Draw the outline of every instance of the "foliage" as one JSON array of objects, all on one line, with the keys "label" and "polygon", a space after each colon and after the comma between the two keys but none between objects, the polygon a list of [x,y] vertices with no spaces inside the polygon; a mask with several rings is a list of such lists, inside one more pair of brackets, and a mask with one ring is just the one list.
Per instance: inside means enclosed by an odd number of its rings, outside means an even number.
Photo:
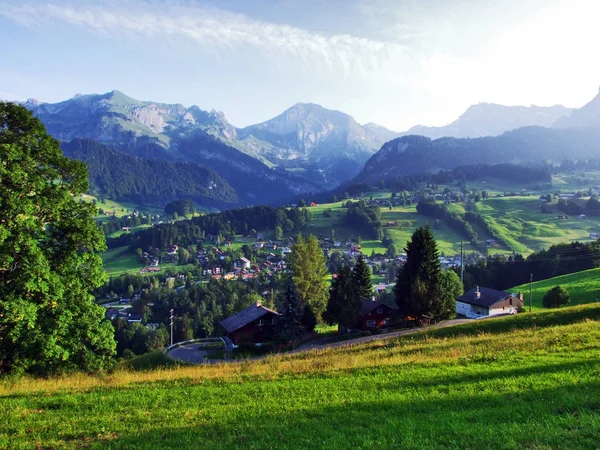
[{"label": "foliage", "polygon": [[371,280],[372,273],[370,268],[366,263],[362,254],[358,258],[352,270],[351,276],[356,294],[360,297],[370,298],[373,294],[373,288]]},{"label": "foliage", "polygon": [[400,267],[394,289],[396,302],[402,315],[417,318],[423,315],[429,315],[433,318],[443,310],[439,304],[440,299],[439,292],[441,271],[436,242],[429,227],[421,227],[414,232],[405,249],[407,257],[406,262]]},{"label": "foliage", "polygon": [[569,294],[566,289],[560,286],[555,286],[547,292],[543,299],[543,306],[547,308],[554,308],[558,307],[567,306],[570,302],[570,298]]},{"label": "foliage", "polygon": [[280,307],[278,308],[281,315],[278,322],[277,333],[278,339],[283,342],[290,342],[295,341],[300,338],[303,333],[304,329],[302,322],[304,314],[304,309],[300,295],[296,287],[293,277],[289,276],[287,283],[286,290],[283,296]]},{"label": "foliage", "polygon": [[567,199],[559,199],[557,205],[558,209],[566,214],[571,215],[577,215],[581,214],[581,208],[578,204],[571,200]]},{"label": "foliage", "polygon": [[416,208],[419,214],[444,220],[448,225],[448,226],[464,236],[471,242],[477,246],[477,234],[469,223],[462,217],[458,214],[454,212],[449,212],[445,206],[437,203],[433,200],[428,200],[419,201]]},{"label": "foliage", "polygon": [[189,214],[192,214],[196,212],[196,208],[191,200],[175,200],[166,204],[164,210],[166,214],[171,215],[176,214],[180,216],[185,216]]},{"label": "foliage", "polygon": [[309,235],[306,240],[299,234],[291,248],[292,252],[289,257],[289,266],[293,274],[293,278],[303,304],[309,304],[318,321],[320,322],[322,313],[325,311],[328,297],[328,289],[326,277],[328,273],[326,265],[326,260],[317,238],[313,235]]},{"label": "foliage", "polygon": [[337,272],[333,280],[329,294],[329,298],[326,312],[324,316],[327,322],[332,325],[336,323],[347,329],[355,327],[359,320],[359,297],[352,275],[351,269],[347,266],[342,266]]},{"label": "foliage", "polygon": [[73,369],[95,371],[109,367],[115,348],[111,324],[103,321],[103,308],[96,306],[89,291],[104,282],[101,259],[97,252],[105,249],[104,238],[92,219],[96,210],[92,204],[80,203],[72,197],[87,191],[87,173],[83,164],[64,157],[57,141],[50,137],[39,120],[23,107],[9,103],[0,103],[0,373],[28,371],[42,373]]},{"label": "foliage", "polygon": [[346,202],[347,208],[347,212],[344,218],[344,223],[371,238],[380,240],[383,236],[380,218],[381,214],[379,206],[373,205],[366,206],[368,205],[362,200],[358,202]]},{"label": "foliage", "polygon": [[438,310],[434,312],[434,316],[441,320],[453,318],[456,314],[456,299],[464,293],[464,289],[459,277],[455,272],[448,270],[441,272],[440,276],[439,295]]}]

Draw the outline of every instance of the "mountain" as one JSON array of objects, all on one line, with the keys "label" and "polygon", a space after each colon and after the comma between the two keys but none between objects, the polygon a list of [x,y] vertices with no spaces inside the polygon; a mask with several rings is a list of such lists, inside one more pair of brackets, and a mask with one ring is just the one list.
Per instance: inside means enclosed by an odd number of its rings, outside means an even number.
[{"label": "mountain", "polygon": [[579,128],[600,127],[600,89],[598,95],[588,103],[582,107],[576,110],[569,116],[560,118],[554,125],[554,128]]},{"label": "mountain", "polygon": [[303,193],[322,190],[326,185],[321,177],[312,178],[280,168],[273,168],[255,155],[243,150],[248,145],[237,140],[237,129],[227,122],[223,114],[215,111],[207,112],[195,106],[188,108],[178,104],[167,104],[135,100],[118,91],[112,91],[105,94],[83,95],[55,104],[41,103],[31,99],[24,103],[44,124],[51,135],[64,142],[80,139],[94,140],[121,152],[140,158],[199,163],[212,169],[234,189],[241,204],[248,204],[269,202]]},{"label": "mountain", "polygon": [[378,125],[372,124],[362,126],[350,116],[340,111],[330,110],[315,104],[298,103],[271,120],[238,130],[238,138],[243,143],[252,142],[252,146],[258,154],[275,164],[291,168],[307,168],[323,172],[327,186],[333,187],[358,173],[368,158],[376,152],[384,142],[399,135]]},{"label": "mountain", "polygon": [[104,145],[92,140],[75,139],[61,145],[64,155],[81,161],[87,164],[91,194],[102,195],[112,199],[162,207],[171,200],[180,199],[189,199],[203,205],[221,208],[231,207],[239,204],[240,200],[235,190],[212,169],[197,163],[147,159],[139,158],[113,150]]},{"label": "mountain", "polygon": [[551,127],[556,121],[569,116],[573,110],[560,105],[550,107],[526,106],[507,106],[489,103],[481,103],[470,107],[460,117],[449,125],[438,127],[430,127],[418,125],[413,127],[401,135],[419,135],[428,137],[432,139],[437,139],[442,137],[471,138],[489,136],[496,136],[508,131],[527,126]]},{"label": "mountain", "polygon": [[366,163],[364,168],[351,183],[364,183],[375,184],[381,181],[394,181],[398,176],[452,169],[458,166],[483,163],[494,164],[504,163],[551,162],[592,158],[600,159],[600,128],[574,129],[554,129],[539,127],[524,127],[495,137],[467,138],[451,138],[447,137],[434,140],[426,137],[413,135],[401,137],[388,142]]}]

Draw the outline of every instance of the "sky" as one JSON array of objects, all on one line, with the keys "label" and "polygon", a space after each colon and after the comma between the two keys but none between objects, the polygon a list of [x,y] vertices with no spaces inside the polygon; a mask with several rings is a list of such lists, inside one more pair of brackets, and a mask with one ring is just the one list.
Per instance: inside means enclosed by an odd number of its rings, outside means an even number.
[{"label": "sky", "polygon": [[209,0],[203,1],[143,0],[0,0],[0,42],[4,43],[0,60],[0,98],[7,100],[34,98],[46,102],[58,102],[78,94],[103,93],[117,89],[136,99],[181,104],[222,111],[233,125],[244,126],[268,120],[298,102],[311,102],[348,113],[361,123],[374,122],[400,132],[414,125],[442,125],[452,122],[472,104],[487,102],[500,104],[580,107],[597,95],[600,84],[599,28],[600,0]]}]

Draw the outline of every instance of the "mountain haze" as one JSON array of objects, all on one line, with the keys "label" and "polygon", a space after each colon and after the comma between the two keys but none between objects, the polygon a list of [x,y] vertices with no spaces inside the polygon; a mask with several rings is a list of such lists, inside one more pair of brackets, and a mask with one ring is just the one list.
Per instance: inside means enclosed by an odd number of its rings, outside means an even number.
[{"label": "mountain haze", "polygon": [[490,103],[481,103],[469,107],[460,117],[449,125],[438,127],[431,127],[418,125],[411,128],[401,135],[419,135],[428,137],[432,139],[437,139],[442,137],[471,138],[489,136],[496,136],[508,131],[527,126],[535,126],[550,127],[558,120],[571,114],[572,110],[560,105],[550,107],[526,106],[507,106]]},{"label": "mountain haze", "polygon": [[577,128],[596,127],[600,127],[600,89],[599,93],[588,103],[582,107],[576,110],[571,115],[559,119],[554,125],[555,128]]}]

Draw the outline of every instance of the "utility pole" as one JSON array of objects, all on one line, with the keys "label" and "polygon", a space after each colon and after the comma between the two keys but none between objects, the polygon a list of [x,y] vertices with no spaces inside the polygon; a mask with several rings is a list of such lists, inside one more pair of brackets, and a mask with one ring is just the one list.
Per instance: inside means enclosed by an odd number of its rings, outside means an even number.
[{"label": "utility pole", "polygon": [[463,241],[461,241],[461,268],[460,277],[461,283],[464,287],[464,267],[463,248]]},{"label": "utility pole", "polygon": [[173,332],[174,314],[174,309],[170,309],[170,318],[169,316],[170,322],[170,345],[173,345]]},{"label": "utility pole", "polygon": [[533,273],[530,273],[530,288],[529,305],[529,312],[533,311],[532,310],[532,289]]}]

